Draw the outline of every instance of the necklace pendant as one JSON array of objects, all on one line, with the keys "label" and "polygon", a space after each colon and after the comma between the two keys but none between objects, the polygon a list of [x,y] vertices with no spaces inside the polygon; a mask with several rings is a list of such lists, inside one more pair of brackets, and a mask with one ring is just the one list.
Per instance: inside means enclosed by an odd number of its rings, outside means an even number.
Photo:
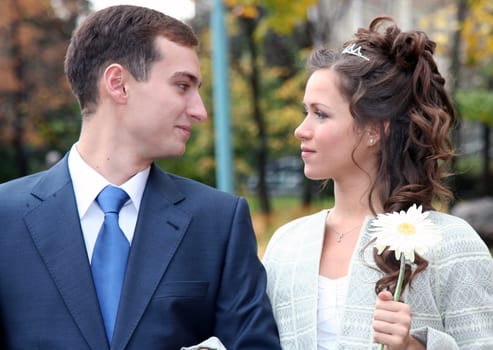
[{"label": "necklace pendant", "polygon": [[341,242],[344,235],[344,233],[340,232],[342,233],[338,233],[338,236],[337,243],[340,243]]}]

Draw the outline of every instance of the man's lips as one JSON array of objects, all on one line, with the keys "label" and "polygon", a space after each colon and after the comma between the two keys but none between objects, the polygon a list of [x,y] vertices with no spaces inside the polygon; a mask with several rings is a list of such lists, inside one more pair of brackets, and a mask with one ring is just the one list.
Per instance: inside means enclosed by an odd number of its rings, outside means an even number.
[{"label": "man's lips", "polygon": [[183,125],[178,125],[177,128],[181,130],[186,136],[190,136],[191,134],[192,128],[191,126]]}]

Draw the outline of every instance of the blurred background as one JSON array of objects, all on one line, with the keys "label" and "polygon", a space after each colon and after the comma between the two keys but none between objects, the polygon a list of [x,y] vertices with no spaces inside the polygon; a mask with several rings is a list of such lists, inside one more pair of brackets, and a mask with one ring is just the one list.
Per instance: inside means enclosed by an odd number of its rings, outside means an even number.
[{"label": "blurred background", "polygon": [[[47,168],[63,156],[77,138],[80,125],[80,110],[70,91],[63,72],[63,62],[70,35],[81,19],[93,11],[110,5],[127,3],[148,6],[180,18],[192,26],[201,39],[200,56],[204,82],[202,93],[210,117],[207,123],[196,128],[183,157],[159,162],[167,170],[217,187],[217,143],[225,137],[230,139],[232,163],[229,173],[233,184],[232,191],[246,197],[250,203],[261,250],[275,227],[297,216],[331,205],[331,186],[325,188],[304,178],[298,143],[293,136],[293,131],[303,118],[302,97],[307,74],[304,68],[305,59],[314,46],[325,45],[338,50],[360,26],[366,26],[373,17],[380,15],[392,15],[402,29],[423,29],[437,44],[437,60],[459,112],[460,124],[452,136],[458,153],[452,169],[456,175],[449,179],[457,199],[446,211],[463,204],[473,204],[465,212],[484,212],[486,224],[474,224],[487,241],[493,232],[492,224],[487,225],[493,213],[493,205],[490,200],[493,193],[493,182],[491,172],[493,105],[493,0],[226,0],[218,5],[219,0],[162,0],[158,1],[76,0],[0,0],[0,183]],[[229,122],[226,134],[215,134],[217,106],[214,102],[213,51],[220,43],[226,50],[227,101],[223,101]],[[219,5],[223,9],[220,18],[224,27],[221,38],[214,31],[212,19]]]}]

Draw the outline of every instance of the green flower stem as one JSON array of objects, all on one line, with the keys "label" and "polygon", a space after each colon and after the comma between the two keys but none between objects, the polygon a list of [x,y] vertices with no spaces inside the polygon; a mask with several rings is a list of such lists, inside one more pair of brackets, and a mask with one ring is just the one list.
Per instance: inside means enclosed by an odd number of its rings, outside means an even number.
[{"label": "green flower stem", "polygon": [[406,261],[404,254],[405,253],[401,253],[400,258],[400,269],[397,283],[396,288],[393,299],[394,301],[398,301],[400,297],[403,282],[404,278]]},{"label": "green flower stem", "polygon": [[[400,269],[395,292],[393,298],[394,302],[399,300],[402,288],[404,277],[406,262],[406,260],[404,254],[405,253],[401,253],[400,258]],[[382,350],[384,349],[384,345],[383,344],[379,344],[378,350]]]}]

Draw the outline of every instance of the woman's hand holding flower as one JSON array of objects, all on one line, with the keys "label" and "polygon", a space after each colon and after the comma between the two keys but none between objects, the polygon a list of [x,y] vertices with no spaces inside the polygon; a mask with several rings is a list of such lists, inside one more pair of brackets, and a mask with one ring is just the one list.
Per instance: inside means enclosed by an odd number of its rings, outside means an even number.
[{"label": "woman's hand holding flower", "polygon": [[441,239],[441,233],[428,217],[429,212],[423,212],[421,207],[414,204],[406,211],[378,214],[371,230],[375,238],[375,246],[378,254],[382,254],[385,250],[394,251],[396,260],[400,261],[400,267],[394,295],[387,291],[379,292],[376,304],[373,323],[374,335],[374,341],[380,344],[378,349],[383,350],[385,344],[388,350],[424,350],[425,348],[420,342],[409,334],[411,323],[411,311],[408,305],[399,301],[403,285],[406,263],[415,263],[415,253],[422,255],[429,249],[439,243]]},{"label": "woman's hand holding flower", "polygon": [[384,291],[378,294],[375,307],[373,323],[374,337],[374,342],[386,345],[386,350],[424,350],[425,348],[422,344],[409,334],[411,323],[411,310],[408,304],[393,300],[393,296],[389,291]]}]

